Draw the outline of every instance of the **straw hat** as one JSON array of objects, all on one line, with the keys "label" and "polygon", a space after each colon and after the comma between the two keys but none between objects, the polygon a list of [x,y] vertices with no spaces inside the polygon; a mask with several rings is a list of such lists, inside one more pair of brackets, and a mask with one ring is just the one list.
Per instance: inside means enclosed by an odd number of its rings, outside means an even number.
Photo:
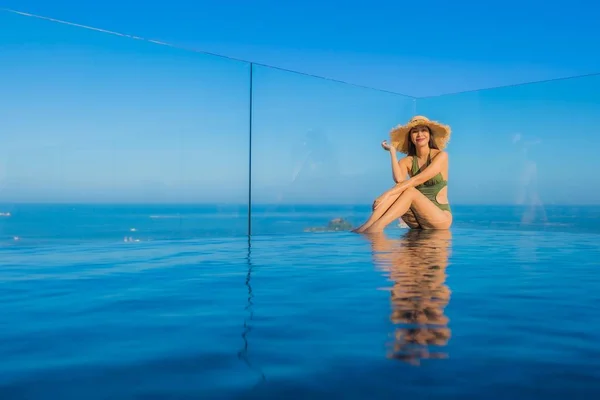
[{"label": "straw hat", "polygon": [[427,126],[430,130],[434,141],[440,151],[445,148],[450,138],[451,128],[447,125],[442,124],[438,122],[429,120],[429,119],[423,116],[415,116],[405,125],[399,125],[391,130],[390,134],[392,145],[399,151],[406,154],[408,153],[409,137],[409,133],[412,128],[418,126]]}]

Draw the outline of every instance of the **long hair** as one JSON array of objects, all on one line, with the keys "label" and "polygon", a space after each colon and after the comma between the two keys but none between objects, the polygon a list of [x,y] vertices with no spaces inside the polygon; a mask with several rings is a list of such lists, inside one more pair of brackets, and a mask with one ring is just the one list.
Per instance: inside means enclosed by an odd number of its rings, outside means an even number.
[{"label": "long hair", "polygon": [[[407,134],[408,136],[407,140],[408,142],[408,151],[407,155],[411,156],[415,156],[416,154],[416,147],[411,138],[411,133],[410,130]],[[428,131],[430,136],[429,143],[429,148],[431,149],[435,149],[439,150],[439,149],[434,140],[433,135],[430,128],[426,127]]]}]

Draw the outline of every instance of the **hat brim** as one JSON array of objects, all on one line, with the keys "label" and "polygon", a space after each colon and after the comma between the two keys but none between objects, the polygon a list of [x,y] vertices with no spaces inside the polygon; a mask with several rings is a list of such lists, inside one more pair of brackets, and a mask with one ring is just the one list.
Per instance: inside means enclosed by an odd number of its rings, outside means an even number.
[{"label": "hat brim", "polygon": [[451,128],[447,125],[434,121],[419,121],[412,121],[405,125],[399,125],[391,130],[390,135],[392,145],[399,151],[408,155],[409,133],[411,129],[417,126],[427,126],[430,130],[434,141],[438,149],[442,150],[446,147],[449,141],[451,133]]}]

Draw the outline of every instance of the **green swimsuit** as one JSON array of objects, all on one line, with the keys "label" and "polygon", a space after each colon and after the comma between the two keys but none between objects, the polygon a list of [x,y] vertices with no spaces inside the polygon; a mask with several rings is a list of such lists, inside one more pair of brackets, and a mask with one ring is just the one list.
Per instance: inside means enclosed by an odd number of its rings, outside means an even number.
[{"label": "green swimsuit", "polygon": [[[446,211],[451,211],[449,204],[440,204],[437,200],[437,195],[443,188],[447,186],[447,182],[439,172],[438,174],[415,188],[418,190],[436,205],[439,209]],[[418,163],[418,158],[414,155],[412,160],[411,177],[417,175],[425,168],[431,164],[431,153],[429,153],[428,158],[425,164],[422,168],[419,168]]]}]

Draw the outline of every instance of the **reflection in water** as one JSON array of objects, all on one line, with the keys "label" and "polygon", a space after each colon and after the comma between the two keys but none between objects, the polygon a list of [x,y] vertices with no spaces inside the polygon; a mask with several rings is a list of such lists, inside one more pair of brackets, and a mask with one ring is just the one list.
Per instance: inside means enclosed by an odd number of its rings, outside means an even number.
[{"label": "reflection in water", "polygon": [[374,263],[388,274],[393,283],[390,289],[392,308],[391,321],[398,326],[394,333],[388,357],[419,365],[421,359],[436,358],[446,358],[447,353],[432,351],[431,346],[440,347],[446,345],[451,335],[448,325],[449,320],[443,312],[450,300],[450,290],[445,284],[446,275],[445,270],[448,264],[451,240],[451,232],[447,230],[410,230],[399,240],[391,240],[383,233],[368,235],[372,245]]},{"label": "reflection in water", "polygon": [[291,183],[295,183],[298,179],[319,177],[322,173],[337,173],[337,164],[333,144],[325,133],[318,129],[310,129],[305,134],[301,142],[291,149],[291,156],[294,161],[294,168],[292,174]]},{"label": "reflection in water", "polygon": [[248,243],[247,262],[248,266],[245,283],[248,292],[247,303],[245,309],[247,316],[244,320],[242,335],[243,345],[242,349],[238,353],[238,358],[244,362],[252,370],[254,370],[260,374],[260,379],[257,385],[267,380],[264,374],[260,369],[253,366],[249,358],[249,335],[252,329],[251,322],[254,316],[253,307],[253,297],[254,297],[251,284],[252,272],[253,266],[251,258],[251,238],[248,236]]},{"label": "reflection in water", "polygon": [[519,260],[519,264],[522,269],[529,269],[531,266],[540,262],[538,255],[539,237],[534,230],[534,232],[519,232],[517,242],[517,246],[515,259]]},{"label": "reflection in water", "polygon": [[325,198],[333,189],[332,180],[339,178],[340,172],[338,160],[334,144],[326,133],[319,129],[311,129],[297,139],[291,147],[289,155],[292,166],[290,181],[279,183],[280,189],[277,202],[294,201],[311,198],[312,193],[321,193]]},{"label": "reflection in water", "polygon": [[538,214],[541,221],[544,224],[548,222],[545,208],[538,191],[538,175],[537,164],[534,159],[533,151],[534,147],[540,144],[542,140],[525,140],[521,134],[518,133],[513,136],[513,143],[519,148],[522,159],[522,168],[520,176],[517,199],[517,203],[526,206],[521,218],[521,224],[528,225],[534,223]]}]

